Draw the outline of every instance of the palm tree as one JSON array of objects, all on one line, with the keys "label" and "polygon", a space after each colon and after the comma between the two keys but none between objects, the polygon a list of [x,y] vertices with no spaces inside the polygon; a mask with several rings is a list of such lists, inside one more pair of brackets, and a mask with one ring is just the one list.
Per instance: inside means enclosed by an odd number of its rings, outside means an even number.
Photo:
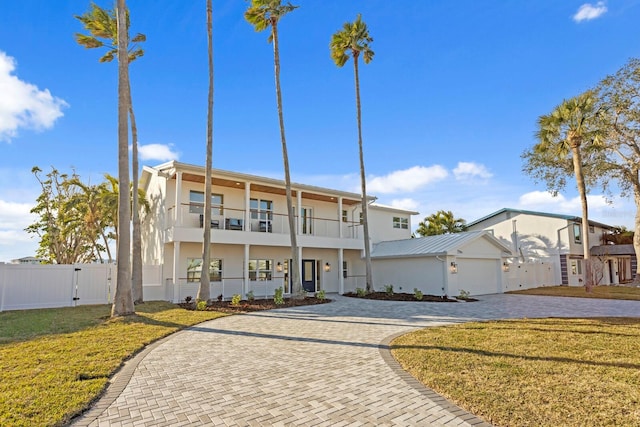
[{"label": "palm tree", "polygon": [[361,54],[365,65],[373,59],[374,53],[369,46],[373,39],[370,35],[366,25],[359,14],[353,23],[348,22],[343,25],[343,29],[338,31],[332,35],[330,45],[331,57],[338,67],[344,67],[350,56],[353,58],[354,68],[356,101],[358,136],[359,153],[362,196],[362,208],[364,235],[364,242],[366,269],[366,290],[370,293],[373,289],[373,278],[371,262],[367,196],[362,136],[360,91],[359,78],[359,58]]},{"label": "palm tree", "polygon": [[597,98],[593,91],[588,91],[580,95],[564,101],[549,114],[540,116],[538,120],[538,129],[535,135],[539,142],[533,148],[534,152],[551,155],[559,159],[571,157],[578,191],[582,207],[583,256],[585,263],[585,288],[589,292],[594,282],[591,272],[589,238],[588,208],[581,150],[586,145],[590,148],[597,148],[603,146],[605,134],[604,128],[597,125],[603,113],[597,106]]},{"label": "palm tree", "polygon": [[210,258],[211,230],[209,225],[211,222],[211,180],[212,158],[213,132],[213,97],[214,93],[213,54],[212,23],[212,7],[211,0],[207,0],[206,4],[208,47],[209,84],[208,99],[207,128],[207,134],[205,176],[205,197],[203,239],[203,260],[200,279],[200,284],[196,299],[206,301],[210,299]]},{"label": "palm tree", "polygon": [[450,234],[462,232],[466,230],[466,220],[459,218],[455,218],[454,214],[450,211],[439,210],[435,213],[428,216],[422,221],[420,222],[416,231],[420,236],[428,236],[444,234]]},{"label": "palm tree", "polygon": [[271,33],[267,41],[273,42],[274,50],[274,60],[276,95],[284,168],[286,197],[291,246],[292,262],[291,270],[292,274],[292,293],[294,298],[302,298],[302,287],[300,279],[300,261],[298,251],[297,236],[292,197],[291,183],[283,114],[280,80],[280,65],[278,31],[278,22],[284,16],[298,7],[289,3],[282,5],[281,0],[251,0],[251,4],[245,13],[245,19],[259,32],[271,27]]},{"label": "palm tree", "polygon": [[[75,17],[83,23],[84,27],[90,35],[76,33],[76,41],[86,48],[94,48],[107,47],[108,51],[100,58],[99,62],[110,62],[118,56],[118,39],[116,10],[108,11],[91,2],[90,10],[83,15]],[[133,192],[133,212],[132,287],[134,303],[143,303],[142,280],[141,235],[138,194]],[[134,188],[138,188],[138,151],[137,128],[132,102],[130,82],[128,80],[127,85],[128,111],[131,122],[132,142],[132,180]],[[144,51],[137,44],[146,41],[146,36],[139,33],[131,41],[132,45],[126,44],[127,49],[128,63],[144,55]],[[125,8],[127,37],[130,24],[129,11]]]}]

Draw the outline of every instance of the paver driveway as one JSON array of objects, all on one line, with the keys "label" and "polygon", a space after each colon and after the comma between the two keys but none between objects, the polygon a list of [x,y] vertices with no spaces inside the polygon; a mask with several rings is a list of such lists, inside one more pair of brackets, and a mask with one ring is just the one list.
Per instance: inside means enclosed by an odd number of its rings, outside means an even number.
[{"label": "paver driveway", "polygon": [[201,324],[176,334],[144,351],[116,376],[106,395],[75,424],[97,426],[219,425],[242,426],[275,425],[343,426],[350,425],[434,425],[458,426],[482,424],[481,420],[461,410],[419,384],[398,368],[384,347],[391,337],[417,328],[484,319],[536,317],[640,316],[640,302],[513,295],[481,296],[481,301],[470,303],[431,303],[370,301],[332,295],[333,303],[226,317]]}]

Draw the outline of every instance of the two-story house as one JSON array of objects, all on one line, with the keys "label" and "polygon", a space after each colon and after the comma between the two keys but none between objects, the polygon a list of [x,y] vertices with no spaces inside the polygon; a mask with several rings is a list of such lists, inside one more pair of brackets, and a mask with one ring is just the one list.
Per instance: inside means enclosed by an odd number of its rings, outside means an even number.
[{"label": "two-story house", "polygon": [[[256,297],[273,295],[276,288],[282,286],[286,294],[291,291],[290,279],[291,247],[285,193],[285,182],[281,180],[215,169],[212,173],[212,218],[210,224],[203,224],[205,168],[173,161],[154,167],[144,167],[139,185],[145,191],[152,210],[143,223],[143,264],[162,266],[167,292],[166,299],[177,301],[196,295],[202,266],[202,244],[204,228],[208,228],[212,236],[210,273],[212,298],[222,294],[226,299],[234,294],[246,295],[251,290]],[[365,268],[363,258],[364,240],[361,219],[361,194],[292,183],[297,238],[303,288],[309,292],[320,290],[343,293],[364,286]],[[384,240],[404,239],[411,237],[411,216],[417,212],[375,205],[371,196],[369,208],[370,231],[372,244]]]},{"label": "two-story house", "polygon": [[[584,283],[583,247],[585,240],[582,234],[582,218],[574,216],[504,208],[468,224],[468,231],[487,230],[511,249],[514,255],[511,271],[513,279],[523,281],[525,270],[544,265],[540,270],[549,273],[536,279],[537,283],[529,283],[533,286],[561,284],[578,286]],[[589,220],[589,234],[588,238],[590,249],[603,243],[603,234],[611,232],[615,227]],[[601,273],[605,276],[600,278],[600,284],[616,283],[617,265],[607,264]],[[597,264],[596,268],[604,267]]]}]

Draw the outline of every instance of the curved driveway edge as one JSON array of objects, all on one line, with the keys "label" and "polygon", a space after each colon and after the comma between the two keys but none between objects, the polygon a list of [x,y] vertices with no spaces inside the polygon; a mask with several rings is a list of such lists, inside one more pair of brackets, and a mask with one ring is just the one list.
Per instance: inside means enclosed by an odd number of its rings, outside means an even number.
[{"label": "curved driveway edge", "polygon": [[542,317],[640,316],[640,302],[513,295],[481,296],[481,301],[470,303],[436,303],[371,301],[332,295],[333,303],[275,310],[215,319],[184,330],[150,346],[128,362],[114,378],[105,395],[75,425],[105,426],[210,425],[230,426],[293,425],[333,426],[360,425],[419,425],[466,426],[482,424],[482,420],[462,410],[423,386],[403,371],[388,352],[388,344],[393,337],[418,328],[471,321],[505,318]]}]

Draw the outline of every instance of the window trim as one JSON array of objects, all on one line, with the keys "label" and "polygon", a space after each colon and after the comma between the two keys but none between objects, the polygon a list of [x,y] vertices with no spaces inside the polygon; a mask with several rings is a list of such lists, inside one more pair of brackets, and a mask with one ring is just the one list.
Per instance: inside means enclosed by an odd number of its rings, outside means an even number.
[{"label": "window trim", "polygon": [[[192,257],[187,257],[187,283],[197,283],[200,281],[202,264],[202,258]],[[209,274],[210,272],[210,282],[221,282],[223,274],[223,259],[219,258],[211,258],[210,261]],[[192,261],[199,261],[194,270],[189,271],[189,266]],[[218,263],[219,268],[213,268],[215,263]]]},{"label": "window trim", "polygon": [[[189,190],[189,213],[203,214],[204,210],[204,192],[195,190]],[[218,215],[222,216],[224,211],[224,195],[216,193],[211,193],[211,203],[212,215]],[[196,194],[200,195],[202,200],[203,201],[194,201],[192,196]],[[220,200],[219,203],[214,200],[217,196]]]},{"label": "window trim", "polygon": [[408,218],[400,217],[393,217],[393,228],[396,229],[408,229]]},{"label": "window trim", "polygon": [[582,242],[581,229],[581,224],[575,224],[574,222],[573,226],[574,242],[574,243],[579,244],[583,243]]},{"label": "window trim", "polygon": [[[250,259],[247,266],[249,275],[249,281],[272,281],[274,274],[274,259]],[[265,263],[265,268],[260,268],[261,261]],[[256,265],[252,270],[252,264]],[[264,274],[264,277],[261,276]]]}]

